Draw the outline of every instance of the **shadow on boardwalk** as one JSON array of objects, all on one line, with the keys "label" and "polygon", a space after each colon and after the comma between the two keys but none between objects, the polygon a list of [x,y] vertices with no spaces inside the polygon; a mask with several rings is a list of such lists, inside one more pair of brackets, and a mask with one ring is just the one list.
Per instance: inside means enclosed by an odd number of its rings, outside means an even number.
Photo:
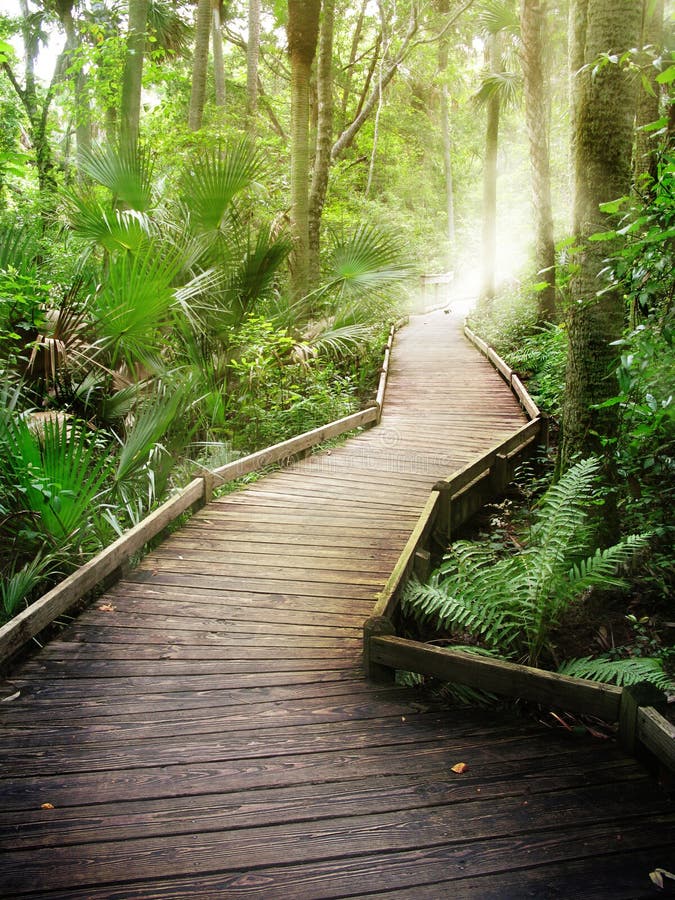
[{"label": "shadow on boardwalk", "polygon": [[[269,476],[244,491],[211,503],[11,677],[21,696],[1,706],[0,895],[64,898],[311,898],[381,896],[392,898],[653,897],[648,871],[674,865],[675,818],[655,783],[613,744],[548,732],[533,722],[493,712],[447,711],[408,690],[365,683],[360,666],[361,630],[434,483],[512,432],[524,420],[512,396],[489,365],[465,342],[451,317],[441,312],[414,319],[396,340],[383,424],[337,448]],[[460,760],[470,766],[463,776],[451,771]]]}]

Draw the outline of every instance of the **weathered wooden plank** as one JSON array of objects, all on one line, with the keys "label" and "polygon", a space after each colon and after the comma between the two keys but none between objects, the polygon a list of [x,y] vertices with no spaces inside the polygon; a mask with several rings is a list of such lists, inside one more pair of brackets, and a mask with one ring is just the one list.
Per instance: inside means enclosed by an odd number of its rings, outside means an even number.
[{"label": "weathered wooden plank", "polygon": [[513,374],[511,381],[512,388],[515,394],[523,405],[523,407],[530,417],[534,419],[539,417],[541,413],[539,409],[520,379],[516,374]]},{"label": "weathered wooden plank", "polygon": [[441,490],[449,490],[451,495],[458,493],[490,468],[498,454],[508,455],[526,447],[539,436],[541,425],[540,420],[536,419],[523,425],[515,434],[493,446],[478,459],[465,466],[459,471],[437,482],[436,489]]},{"label": "weathered wooden plank", "polygon": [[[362,854],[387,853],[434,847],[446,862],[446,876],[467,877],[467,841],[473,841],[471,871],[482,873],[532,865],[533,860],[561,859],[570,853],[568,843],[550,827],[554,817],[568,825],[574,856],[589,855],[582,850],[585,835],[586,847],[599,835],[622,833],[622,844],[631,849],[645,848],[647,840],[659,847],[659,828],[672,832],[674,817],[658,813],[640,832],[620,818],[621,808],[615,797],[610,806],[619,818],[614,823],[598,822],[597,807],[554,794],[546,804],[531,798],[526,805],[511,800],[496,802],[490,815],[481,802],[465,809],[456,831],[449,835],[442,818],[434,810],[409,810],[404,817],[399,812],[370,816],[335,818],[325,821],[218,832],[203,832],[197,841],[174,835],[133,841],[88,843],[86,850],[88,866],[80,865],[80,848],[64,846],[58,854],[33,851],[9,851],[4,854],[0,883],[9,897],[30,878],[37,885],[57,890],[69,886],[90,886],[94,869],[100,882],[112,884],[151,877],[192,876],[213,872],[215,866],[221,872],[250,872],[252,858],[257,866],[286,866],[309,859],[316,861],[354,856],[354,846]],[[512,829],[507,843],[499,829],[498,820],[510,820]],[[39,884],[48,856],[48,882]],[[250,874],[240,885],[250,889]],[[232,896],[230,884],[226,896]]]},{"label": "weathered wooden plank", "polygon": [[672,772],[675,772],[675,726],[652,707],[641,707],[638,713],[638,740],[653,754],[657,757],[660,762]]},{"label": "weathered wooden plank", "polygon": [[393,608],[397,601],[398,592],[401,586],[412,571],[416,551],[422,545],[432,529],[437,511],[439,500],[439,494],[434,492],[429,497],[408,540],[399,557],[390,576],[379,595],[372,614],[375,617],[387,617],[391,615]]},{"label": "weathered wooden plank", "polygon": [[[61,846],[86,841],[93,832],[99,842],[114,839],[120,841],[165,834],[195,833],[201,827],[214,831],[229,827],[244,828],[354,815],[364,815],[471,803],[480,798],[482,803],[524,797],[523,786],[516,781],[486,781],[477,793],[477,780],[437,779],[431,792],[423,777],[401,775],[377,777],[337,783],[329,795],[323,785],[306,784],[255,791],[253,795],[243,792],[232,792],[210,795],[208,806],[200,795],[141,802],[60,808],[58,832],[54,830],[47,815],[37,814],[29,832],[17,832],[15,823],[21,823],[21,813],[6,813],[4,828],[0,825],[0,848],[13,850]],[[605,777],[599,764],[587,752],[582,756],[574,752],[570,765],[560,769],[529,773],[527,796],[562,790],[579,790],[583,786],[597,795],[602,787],[625,788],[624,778],[630,785],[633,798],[638,790],[648,791],[653,788],[645,777],[639,778],[624,766],[609,766],[609,778]]]},{"label": "weathered wooden plank", "polygon": [[524,699],[554,707],[597,716],[610,721],[618,721],[622,689],[615,686],[572,678],[554,673],[424,644],[396,637],[383,636],[371,638],[370,651],[372,660],[379,665],[431,675],[446,681],[452,681],[490,692]]}]

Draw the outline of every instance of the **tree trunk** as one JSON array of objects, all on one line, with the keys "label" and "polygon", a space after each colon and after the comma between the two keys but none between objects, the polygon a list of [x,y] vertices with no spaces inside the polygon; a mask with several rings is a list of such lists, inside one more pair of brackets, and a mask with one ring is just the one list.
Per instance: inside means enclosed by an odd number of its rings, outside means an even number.
[{"label": "tree trunk", "polygon": [[480,294],[480,302],[487,303],[493,300],[496,292],[496,226],[497,204],[497,165],[500,110],[500,102],[498,96],[494,96],[487,102],[487,116],[483,186],[482,262],[482,282]]},{"label": "tree trunk", "polygon": [[221,109],[225,107],[226,103],[226,91],[224,65],[222,36],[221,31],[221,0],[211,0],[212,4],[212,20],[211,24],[212,36],[213,59],[214,75],[215,103],[216,107]]},{"label": "tree trunk", "polygon": [[363,0],[352,37],[349,61],[346,70],[345,81],[342,95],[340,121],[339,126],[342,130],[346,124],[347,120],[347,110],[351,93],[353,78],[353,71],[355,64],[362,33],[365,14],[368,2],[368,0]]},{"label": "tree trunk", "polygon": [[120,124],[120,147],[131,148],[136,146],[139,137],[142,82],[147,22],[148,0],[129,0],[128,11],[129,18],[126,54],[122,79],[122,90]]},{"label": "tree trunk", "polygon": [[546,0],[522,0],[520,16],[521,30],[521,55],[524,79],[525,109],[530,152],[535,232],[535,265],[541,279],[548,286],[538,293],[539,315],[540,322],[552,321],[555,317],[555,252],[551,192],[549,136],[549,115],[546,78],[543,63],[545,23],[546,19]]},{"label": "tree trunk", "polygon": [[258,76],[260,41],[260,0],[249,0],[248,19],[247,70],[247,115],[250,120],[251,128],[254,125],[258,106]]},{"label": "tree trunk", "polygon": [[309,281],[309,240],[308,217],[309,165],[309,101],[311,70],[317,44],[321,0],[288,0],[288,20],[287,29],[291,74],[291,170],[290,175],[291,215],[295,244],[291,268],[291,282],[292,294],[296,299],[307,294]]},{"label": "tree trunk", "polygon": [[192,74],[191,93],[188,115],[188,126],[191,131],[197,131],[201,128],[205,103],[208,62],[208,56],[212,14],[211,0],[199,0],[197,10],[197,16],[195,32],[195,45]]},{"label": "tree trunk", "polygon": [[[91,148],[91,111],[86,95],[86,76],[80,68],[71,78],[73,88],[75,111],[75,128],[78,164],[78,170],[80,170],[79,162],[83,154],[88,152]],[[72,13],[73,2],[58,4],[56,8],[66,35],[66,41],[64,52],[67,56],[69,64],[72,57],[81,46],[81,42]]]},{"label": "tree trunk", "polygon": [[[657,175],[657,158],[653,136],[640,128],[659,119],[660,109],[659,98],[660,86],[656,80],[659,71],[652,63],[655,56],[662,50],[664,25],[664,0],[643,0],[643,15],[641,41],[642,53],[642,74],[650,88],[644,85],[639,89],[636,120],[635,171],[635,180],[637,184],[643,175],[650,175],[653,180]],[[653,49],[645,51],[646,46]]]},{"label": "tree trunk", "polygon": [[[482,279],[479,300],[483,304],[489,304],[494,298],[496,291],[496,229],[497,207],[497,172],[500,108],[501,102],[498,92],[494,92],[486,102],[487,119],[486,123],[485,156],[483,178]],[[501,64],[501,52],[499,34],[490,34],[487,42],[488,68],[489,72],[496,72]]]},{"label": "tree trunk", "polygon": [[[452,265],[453,253],[456,238],[455,229],[454,204],[454,182],[452,164],[452,145],[450,125],[449,93],[446,78],[449,53],[449,36],[447,30],[439,40],[438,59],[438,68],[441,81],[439,111],[441,123],[441,136],[444,176],[447,225],[448,255],[448,268]],[[449,10],[449,0],[438,0],[437,5],[440,13],[446,15]]]},{"label": "tree trunk", "polygon": [[[334,143],[331,153],[334,160],[339,158],[350,146],[363,125],[368,119],[376,105],[381,94],[387,87],[410,52],[413,38],[417,32],[418,26],[414,7],[409,20],[408,28],[396,55],[389,63],[387,67],[383,72],[377,86],[373,89],[367,98],[363,93],[361,103],[354,119],[343,131]],[[373,67],[379,58],[377,53],[373,63]],[[369,77],[372,77],[372,68]]]},{"label": "tree trunk", "polygon": [[335,0],[323,0],[319,44],[317,75],[318,114],[316,150],[313,174],[309,198],[308,227],[309,253],[309,288],[317,287],[320,279],[320,242],[321,220],[327,192],[331,160],[331,150],[333,134],[333,51]]},{"label": "tree trunk", "polygon": [[[617,350],[611,343],[620,338],[624,322],[623,296],[617,291],[600,291],[604,286],[599,274],[611,249],[605,242],[588,242],[588,236],[612,227],[611,219],[599,210],[599,205],[629,193],[631,183],[631,155],[634,129],[635,81],[628,72],[616,65],[607,65],[595,73],[592,65],[602,52],[620,54],[636,46],[640,35],[641,5],[632,0],[587,0],[588,17],[585,25],[584,54],[585,68],[575,68],[575,126],[573,140],[575,189],[574,212],[574,233],[581,251],[577,257],[578,271],[571,281],[571,310],[568,323],[569,339],[566,392],[564,401],[562,461],[565,466],[578,454],[603,453],[603,440],[615,435],[617,420],[616,406],[601,410],[596,407],[618,392],[613,374],[617,363]],[[571,35],[573,45],[581,44],[580,35]],[[583,15],[572,21],[583,23]]]}]

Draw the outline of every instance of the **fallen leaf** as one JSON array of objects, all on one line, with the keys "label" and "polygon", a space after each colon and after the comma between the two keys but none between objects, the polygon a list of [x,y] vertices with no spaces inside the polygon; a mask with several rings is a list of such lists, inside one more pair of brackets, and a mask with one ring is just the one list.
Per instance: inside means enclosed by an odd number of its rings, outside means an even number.
[{"label": "fallen leaf", "polygon": [[48,802],[41,804],[41,809],[49,810],[54,809],[56,809],[54,805]]},{"label": "fallen leaf", "polygon": [[109,603],[104,603],[98,607],[100,611],[108,612],[112,612],[116,610],[115,606]]},{"label": "fallen leaf", "polygon": [[657,868],[649,874],[650,880],[659,888],[663,890],[665,888],[664,877],[675,882],[675,874],[661,868]]},{"label": "fallen leaf", "polygon": [[465,762],[461,762],[452,766],[451,770],[458,774],[463,774],[468,770],[469,766]]}]

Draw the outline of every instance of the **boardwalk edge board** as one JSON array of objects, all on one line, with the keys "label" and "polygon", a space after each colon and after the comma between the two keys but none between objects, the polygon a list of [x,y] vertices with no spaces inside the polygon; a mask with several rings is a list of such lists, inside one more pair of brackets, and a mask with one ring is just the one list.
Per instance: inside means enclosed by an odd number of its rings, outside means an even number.
[{"label": "boardwalk edge board", "polygon": [[514,460],[545,435],[546,426],[541,413],[518,376],[493,350],[465,324],[464,334],[493,365],[509,385],[530,420],[511,436],[454,474],[437,482],[408,542],[402,552],[371,616],[364,625],[364,672],[373,681],[391,682],[395,670],[412,671],[499,694],[564,708],[577,713],[593,715],[619,724],[620,742],[634,756],[644,747],[667,769],[675,772],[675,727],[646,701],[636,701],[632,687],[621,688],[450,650],[398,637],[394,623],[402,589],[419,561],[431,534],[435,533],[445,540],[489,499],[504,489],[509,482]]}]

